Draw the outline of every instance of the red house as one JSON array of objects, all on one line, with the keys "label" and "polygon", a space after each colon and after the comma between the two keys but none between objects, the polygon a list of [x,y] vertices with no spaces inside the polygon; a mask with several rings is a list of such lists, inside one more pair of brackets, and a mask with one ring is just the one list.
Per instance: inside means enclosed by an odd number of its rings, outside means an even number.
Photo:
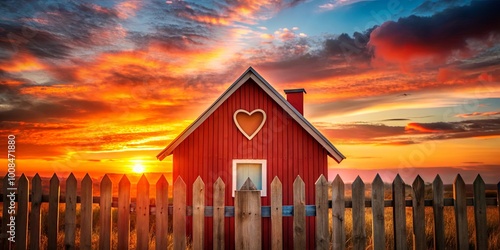
[{"label": "red house", "polygon": [[[199,175],[206,184],[206,193],[212,194],[212,185],[219,176],[226,185],[226,206],[233,206],[234,189],[238,189],[249,176],[261,192],[263,205],[270,205],[270,183],[275,176],[279,177],[283,185],[283,205],[293,205],[292,185],[294,180],[299,174],[306,184],[306,204],[314,204],[314,183],[322,173],[327,178],[328,171],[327,156],[340,163],[345,157],[309,122],[303,117],[303,99],[304,89],[285,90],[288,101],[283,98],[266,80],[250,67],[197,119],[156,156],[160,161],[173,153],[173,175],[174,181],[180,175],[188,186],[187,204],[192,203],[192,184]],[[283,225],[284,249],[292,249],[292,217],[283,217]],[[226,246],[234,250],[234,220],[226,217]],[[314,248],[314,217],[308,217],[307,228],[307,240],[310,249]],[[263,218],[263,247],[268,248],[270,227],[269,218]],[[206,226],[205,247],[212,248],[212,228],[211,219],[207,217]],[[206,203],[208,207],[212,205],[211,196],[207,194]]]}]

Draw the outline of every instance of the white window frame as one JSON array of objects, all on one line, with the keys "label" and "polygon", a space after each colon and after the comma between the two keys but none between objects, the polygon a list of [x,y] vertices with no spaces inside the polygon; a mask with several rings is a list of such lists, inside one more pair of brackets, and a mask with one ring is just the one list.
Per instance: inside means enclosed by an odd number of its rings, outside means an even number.
[{"label": "white window frame", "polygon": [[232,166],[232,194],[233,198],[235,196],[237,177],[237,165],[242,163],[255,164],[260,164],[261,166],[261,178],[262,182],[261,197],[266,197],[267,195],[267,160],[263,159],[233,159]]}]

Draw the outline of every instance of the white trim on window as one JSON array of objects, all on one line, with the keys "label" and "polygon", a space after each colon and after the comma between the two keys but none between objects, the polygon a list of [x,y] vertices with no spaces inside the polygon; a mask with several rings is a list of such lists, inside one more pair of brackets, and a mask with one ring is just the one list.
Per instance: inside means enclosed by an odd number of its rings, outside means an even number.
[{"label": "white trim on window", "polygon": [[[267,160],[259,159],[260,160],[252,159],[233,159],[232,166],[232,195],[234,198],[235,194],[235,190],[237,189],[237,168],[238,164],[260,164],[261,168],[261,183],[262,189],[260,189],[262,198],[267,196]],[[257,183],[256,186],[258,186]]]}]

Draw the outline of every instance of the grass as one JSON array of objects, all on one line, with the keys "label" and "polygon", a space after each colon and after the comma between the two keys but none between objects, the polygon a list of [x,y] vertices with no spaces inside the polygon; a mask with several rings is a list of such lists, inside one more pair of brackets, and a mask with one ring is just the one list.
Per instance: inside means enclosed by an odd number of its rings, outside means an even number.
[{"label": "grass", "polygon": [[[47,204],[43,204],[41,210],[42,218],[41,225],[42,229],[41,244],[40,249],[44,250],[47,249],[48,240],[47,236],[48,224],[48,208]],[[98,249],[99,243],[99,236],[100,232],[99,223],[99,206],[94,204],[93,212],[92,249]],[[64,227],[65,205],[61,204],[59,210],[60,210],[59,223],[59,230],[57,242],[58,242],[58,249],[64,249]],[[136,221],[135,214],[131,212],[130,221],[130,249],[136,249]],[[112,234],[112,249],[117,249],[117,241],[118,237],[117,228],[117,209],[113,207],[112,212],[113,227]],[[156,240],[154,216],[150,216],[150,223],[149,249],[155,249],[156,244],[155,243]],[[80,247],[80,225],[77,224],[75,235],[75,246],[78,250]],[[172,234],[168,234],[169,242],[169,249],[173,248],[172,241]],[[78,203],[77,208],[77,221],[80,221],[80,206]]]},{"label": "grass", "polygon": [[[487,207],[487,230],[489,238],[488,243],[488,249],[500,249],[500,244],[499,240],[500,236],[498,209],[497,207]],[[454,207],[444,207],[445,243],[447,249],[456,249],[455,224],[454,211]],[[392,208],[385,208],[385,223],[386,245],[386,249],[394,249],[394,236],[393,231]],[[432,207],[426,207],[425,211],[426,237],[426,243],[427,249],[433,249],[433,230],[434,224]],[[346,229],[346,249],[353,249],[352,236],[353,227],[351,209],[346,209],[345,221]],[[467,207],[468,218],[469,240],[469,249],[475,249],[475,227],[473,207]],[[410,250],[413,245],[413,227],[412,212],[411,208],[406,208],[406,220],[407,244]],[[372,246],[372,212],[370,208],[366,208],[365,217],[367,241],[367,246]],[[332,230],[330,223],[330,231]],[[330,219],[331,221],[331,212]]]},{"label": "grass", "polygon": [[[499,211],[498,207],[492,206],[488,206],[486,210],[487,221],[488,245],[488,249],[500,249],[500,224]],[[447,249],[456,249],[456,232],[454,206],[445,206],[444,212],[445,245]],[[426,243],[427,249],[433,249],[434,245],[433,228],[434,228],[433,207],[425,207],[425,225]],[[394,249],[393,210],[391,207],[385,207],[385,223],[386,245],[386,249]],[[469,249],[475,249],[475,233],[474,206],[467,207],[469,242]],[[412,208],[406,208],[406,225],[407,243],[409,250],[413,245],[413,221]],[[351,209],[346,209],[345,219],[346,231],[346,249],[352,249],[352,226],[353,222]],[[369,247],[372,243],[372,213],[371,208],[365,208],[365,217],[367,241]],[[384,197],[387,201],[392,199],[392,188],[390,184],[386,184],[384,190],[385,192]],[[444,198],[453,198],[452,185],[446,185],[444,192]],[[432,199],[432,185],[428,184],[425,187],[425,199]],[[347,200],[351,199],[352,191],[350,186],[346,185],[345,196]],[[412,187],[406,184],[406,199],[411,199],[412,195]],[[496,197],[497,193],[495,190],[486,190],[486,197]],[[367,185],[366,191],[365,195],[367,199],[371,199],[371,186]],[[472,197],[472,190],[467,190],[467,197]],[[332,226],[330,223],[330,232]],[[471,186],[466,186],[471,189]]]}]

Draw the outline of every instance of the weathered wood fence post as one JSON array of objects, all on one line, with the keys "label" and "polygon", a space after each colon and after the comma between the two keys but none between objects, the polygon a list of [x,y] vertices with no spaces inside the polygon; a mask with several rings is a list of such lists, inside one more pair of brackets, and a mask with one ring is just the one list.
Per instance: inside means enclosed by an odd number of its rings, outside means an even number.
[{"label": "weathered wood fence post", "polygon": [[136,211],[137,221],[136,228],[137,234],[136,232],[137,242],[137,249],[142,249],[146,250],[149,249],[149,218],[150,210],[149,189],[150,185],[144,174],[143,174],[138,183],[137,184],[137,194]]},{"label": "weathered wood fence post", "polygon": [[359,176],[355,180],[352,185],[352,210],[353,232],[353,249],[358,250],[364,250],[366,247],[365,209],[365,187],[364,183]]},{"label": "weathered wood fence post", "polygon": [[261,193],[255,186],[249,178],[248,178],[239,191],[235,191],[235,198],[234,202],[235,208],[235,245],[236,249],[247,250],[258,250],[262,249],[261,201]]},{"label": "weathered wood fence post", "polygon": [[41,179],[38,173],[37,173],[32,180],[31,201],[31,209],[29,221],[30,229],[30,240],[29,249],[40,249],[41,229],[41,214],[42,192],[42,184]]},{"label": "weathered wood fence post", "polygon": [[16,220],[16,243],[15,245],[16,249],[20,249],[24,250],[27,249],[28,230],[29,194],[29,182],[27,177],[23,173],[18,182],[18,208]]},{"label": "weathered wood fence post", "polygon": [[111,211],[112,201],[112,183],[107,174],[101,179],[100,192],[100,218],[99,216],[100,224],[99,249],[104,250],[111,249],[111,243],[112,221],[112,215]]},{"label": "weathered wood fence post", "polygon": [[167,238],[168,230],[168,222],[169,218],[168,211],[168,196],[169,184],[164,175],[161,176],[156,185],[156,250],[162,250],[167,249],[168,245],[168,236]]},{"label": "weathered wood fence post", "polygon": [[427,249],[426,243],[425,228],[425,211],[424,203],[425,189],[425,184],[422,178],[418,174],[412,185],[413,198],[412,205],[413,205],[412,209],[413,213],[413,238],[414,250],[423,250]]},{"label": "weathered wood fence post", "polygon": [[118,240],[117,245],[118,249],[129,250],[130,240],[130,204],[131,200],[130,195],[131,184],[129,180],[125,174],[121,179],[119,183],[118,196],[118,212],[117,217]]},{"label": "weathered wood fence post", "polygon": [[293,201],[294,205],[293,206],[293,237],[294,249],[302,250],[306,248],[306,227],[305,196],[305,184],[300,176],[297,176],[293,184]]},{"label": "weathered wood fence post", "polygon": [[487,227],[485,226],[487,222],[486,213],[486,209],[485,184],[483,180],[479,174],[473,184],[474,192],[473,190],[474,196],[474,214],[476,230],[476,249],[488,249],[488,238]]},{"label": "weathered wood fence post", "polygon": [[384,208],[384,183],[378,173],[372,183],[372,222],[373,220],[372,226],[372,230],[373,250],[383,250],[386,248],[385,239],[385,220],[384,215],[385,217]]},{"label": "weathered wood fence post", "polygon": [[65,232],[65,237],[64,239],[65,249],[75,249],[75,245],[76,217],[76,207],[77,199],[76,201],[77,193],[77,182],[76,178],[72,172],[66,181],[66,196],[65,219],[65,226],[64,224]]},{"label": "weathered wood fence post", "polygon": [[205,232],[204,228],[205,214],[205,185],[203,181],[199,175],[193,184],[193,190],[192,188],[193,196],[192,195],[193,201],[192,205],[193,209],[193,226],[192,245],[193,249],[204,249],[204,236]]},{"label": "weathered wood fence post", "polygon": [[[10,199],[7,195],[9,194],[7,189],[9,185],[8,173],[3,177],[2,190],[3,208],[2,214],[2,218],[9,218],[10,216],[11,215],[7,212],[9,211]],[[9,249],[9,247],[10,241],[8,240],[9,234],[8,235],[9,228],[8,223],[2,223],[1,228],[1,233],[0,244],[1,242],[0,248],[3,249]]]},{"label": "weathered wood fence post", "polygon": [[90,174],[86,174],[81,183],[81,216],[80,239],[80,249],[85,250],[92,250],[92,233],[93,215],[92,217],[93,209],[93,192],[92,181],[89,175]]},{"label": "weathered wood fence post", "polygon": [[316,182],[315,185],[316,216],[316,220],[315,224],[316,228],[315,234],[315,249],[320,250],[322,249],[327,250],[329,249],[329,239],[330,237],[328,227],[328,220],[325,218],[328,218],[328,192],[329,184],[327,180],[324,175],[321,175]]},{"label": "weathered wood fence post", "polygon": [[53,223],[48,223],[48,229],[47,233],[48,241],[48,249],[57,249],[57,237],[59,229],[59,213],[60,191],[60,182],[56,174],[54,174],[50,180],[49,200],[49,204],[48,221],[50,221]]},{"label": "weathered wood fence post", "polygon": [[225,184],[220,177],[216,181],[213,186],[213,193],[214,191],[213,198],[213,249],[218,250],[226,249],[224,247],[225,242],[224,241],[224,224],[225,202]]},{"label": "weathered wood fence post", "polygon": [[454,201],[456,228],[456,235],[457,249],[461,250],[465,250],[469,249],[468,238],[467,212],[466,201],[466,191],[465,184],[462,178],[459,173],[457,176],[453,185]]},{"label": "weathered wood fence post", "polygon": [[186,250],[186,190],[186,185],[182,178],[178,177],[174,183],[173,208],[173,246],[174,250]]},{"label": "weathered wood fence post", "polygon": [[271,184],[271,241],[272,241],[271,245],[273,250],[279,250],[283,249],[282,215],[282,184],[277,175],[273,180]]},{"label": "weathered wood fence post", "polygon": [[433,190],[433,205],[434,227],[434,250],[441,250],[445,249],[445,243],[444,220],[444,191],[443,182],[438,174],[432,184]]},{"label": "weathered wood fence post", "polygon": [[333,234],[332,238],[333,244],[333,250],[344,250],[345,248],[346,237],[345,230],[345,201],[344,196],[345,198],[344,182],[338,174],[334,180],[332,184],[332,218]]},{"label": "weathered wood fence post", "polygon": [[394,235],[394,248],[397,250],[405,250],[408,248],[406,240],[406,218],[405,195],[405,185],[402,179],[399,174],[398,174],[394,180],[392,185],[393,189],[392,192],[394,205],[393,212],[393,217],[394,223],[393,221]]}]

